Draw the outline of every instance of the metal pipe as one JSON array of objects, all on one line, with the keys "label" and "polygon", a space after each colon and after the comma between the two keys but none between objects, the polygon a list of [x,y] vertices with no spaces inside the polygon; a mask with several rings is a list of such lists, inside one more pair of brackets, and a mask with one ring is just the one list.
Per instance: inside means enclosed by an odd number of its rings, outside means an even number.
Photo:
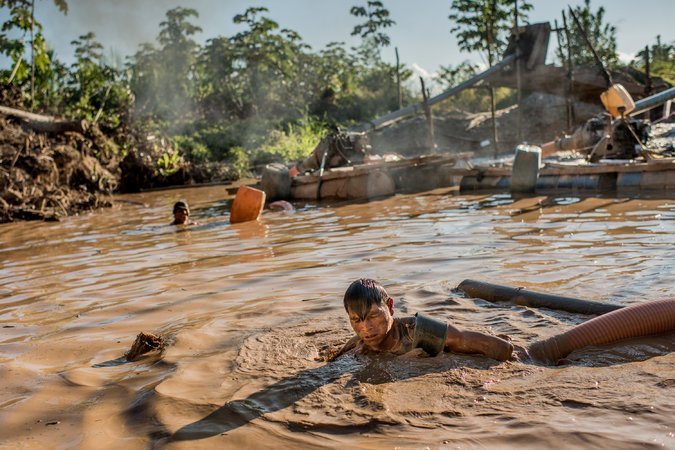
[{"label": "metal pipe", "polygon": [[457,289],[462,291],[467,295],[474,298],[480,298],[492,302],[510,302],[521,306],[551,309],[590,315],[596,315],[608,313],[623,308],[619,305],[611,304],[536,292],[521,288],[514,288],[470,279],[466,279],[458,285]]},{"label": "metal pipe", "polygon": [[660,105],[674,98],[675,98],[675,87],[672,87],[666,90],[635,102],[635,106],[633,110],[629,113],[629,117],[630,116],[636,115],[651,109]]}]

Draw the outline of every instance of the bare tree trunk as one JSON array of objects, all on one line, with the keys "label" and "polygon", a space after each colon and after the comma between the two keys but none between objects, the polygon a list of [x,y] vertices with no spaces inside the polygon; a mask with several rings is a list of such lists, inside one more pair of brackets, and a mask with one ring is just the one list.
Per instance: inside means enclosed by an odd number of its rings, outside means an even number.
[{"label": "bare tree trunk", "polygon": [[517,103],[518,107],[517,114],[517,141],[520,145],[522,141],[522,110],[521,106],[522,100],[521,77],[521,59],[519,43],[518,1],[514,0],[514,19],[515,37],[517,57],[516,62],[516,72],[517,94]]},{"label": "bare tree trunk", "polygon": [[495,92],[494,87],[491,83],[489,86],[491,109],[492,131],[493,139],[494,157],[497,158],[499,152],[498,143],[498,137],[496,121],[496,111]]},{"label": "bare tree trunk", "polygon": [[[498,146],[498,139],[496,121],[496,111],[495,94],[493,85],[489,84],[492,124],[493,144],[494,156],[496,160],[499,151]],[[493,59],[494,31],[492,27],[493,23],[492,18],[486,28],[487,32],[488,63],[491,68],[493,64]],[[490,4],[491,6],[491,16],[495,16],[496,7],[495,0],[492,0]]]},{"label": "bare tree trunk", "polygon": [[77,132],[83,134],[88,128],[88,123],[84,120],[72,120],[58,119],[51,116],[47,116],[24,111],[4,106],[0,106],[0,114],[4,114],[10,116],[22,119],[24,126],[36,132],[49,133]]},{"label": "bare tree trunk", "polygon": [[431,152],[435,152],[436,147],[434,130],[433,117],[431,112],[431,108],[428,102],[429,96],[426,90],[424,80],[420,75],[419,79],[420,79],[423,98],[423,106],[425,115],[427,120],[428,128],[428,144]]},{"label": "bare tree trunk", "polygon": [[402,109],[402,96],[400,78],[400,70],[399,55],[397,47],[395,47],[396,63],[396,77],[397,85],[398,105],[398,109]]},{"label": "bare tree trunk", "polygon": [[650,66],[650,55],[649,46],[645,46],[645,52],[644,56],[645,68],[646,79],[645,90],[645,96],[650,96],[652,93],[652,82]]},{"label": "bare tree trunk", "polygon": [[574,84],[573,69],[574,69],[573,62],[571,45],[569,29],[568,28],[565,13],[563,9],[562,14],[567,51],[567,66],[568,70],[567,75],[568,81],[567,86],[566,99],[568,118],[567,131],[571,132],[575,119],[574,108],[572,98]]},{"label": "bare tree trunk", "polygon": [[35,97],[34,93],[35,77],[35,65],[34,50],[35,46],[34,39],[34,4],[35,0],[31,0],[31,26],[30,30],[31,46],[31,111],[33,111],[35,106]]}]

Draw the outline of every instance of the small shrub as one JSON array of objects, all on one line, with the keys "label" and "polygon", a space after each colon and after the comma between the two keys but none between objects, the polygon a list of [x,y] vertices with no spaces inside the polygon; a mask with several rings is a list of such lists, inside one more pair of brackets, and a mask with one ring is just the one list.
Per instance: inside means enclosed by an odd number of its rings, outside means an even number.
[{"label": "small shrub", "polygon": [[325,132],[324,125],[316,121],[308,120],[303,120],[299,125],[289,125],[287,131],[274,130],[269,133],[265,143],[257,149],[254,153],[256,163],[264,161],[268,162],[279,161],[294,161],[304,158],[310,154],[318,144]]}]

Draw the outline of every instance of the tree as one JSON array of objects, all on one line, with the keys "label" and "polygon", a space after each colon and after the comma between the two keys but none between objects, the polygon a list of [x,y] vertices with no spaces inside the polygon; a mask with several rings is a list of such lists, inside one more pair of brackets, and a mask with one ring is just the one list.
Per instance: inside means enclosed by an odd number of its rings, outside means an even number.
[{"label": "tree", "polygon": [[194,109],[192,99],[196,90],[193,70],[199,45],[191,37],[202,29],[189,22],[190,18],[198,16],[197,10],[179,7],[166,12],[166,19],[160,23],[160,31],[157,40],[161,47],[157,48],[150,44],[143,44],[141,48],[133,57],[129,65],[132,70],[131,85],[137,99],[137,111],[143,115],[151,115],[159,119],[175,121],[185,121],[193,117]]},{"label": "tree", "polygon": [[[661,35],[656,35],[656,42],[649,47],[650,69],[651,76],[659,76],[671,84],[675,84],[675,41],[669,44],[661,42]],[[647,55],[647,50],[642,50],[636,54],[635,58],[631,63],[632,66],[640,70],[645,70],[645,58]]]},{"label": "tree", "polygon": [[[34,19],[34,0],[0,0],[0,8],[5,8],[9,10],[9,19],[3,23],[0,34],[0,54],[6,55],[12,62],[12,69],[1,72],[4,83],[13,83],[21,92],[24,98],[30,99],[32,107],[50,108],[55,102],[55,98],[59,91],[60,86],[58,75],[61,66],[53,59],[53,51],[48,48],[42,33],[42,25]],[[62,12],[67,13],[67,4],[65,0],[53,1]]]},{"label": "tree", "polygon": [[366,22],[355,26],[351,34],[353,36],[358,35],[365,39],[369,38],[373,40],[377,46],[386,46],[390,45],[390,39],[388,35],[381,30],[392,26],[397,23],[389,18],[390,14],[381,1],[376,1],[368,0],[366,6],[353,6],[349,12],[356,17],[363,17],[367,18]]},{"label": "tree", "polygon": [[[515,0],[453,0],[449,18],[455,25],[450,31],[456,35],[460,50],[469,52],[473,51],[486,52],[489,67],[493,65],[497,56],[505,50],[508,36],[513,26]],[[519,1],[518,6],[518,18],[520,24],[527,23],[527,13],[533,6],[525,1]]]},{"label": "tree", "polygon": [[68,75],[68,82],[63,97],[63,107],[68,115],[93,121],[98,121],[102,116],[104,121],[112,126],[118,126],[129,108],[131,100],[127,82],[121,79],[121,73],[105,63],[102,54],[103,46],[97,41],[94,32],[90,32],[71,42],[75,49],[76,62],[72,65]]},{"label": "tree", "polygon": [[[516,15],[514,11],[517,4],[517,16],[519,24],[527,23],[527,16],[526,12],[532,9],[532,5],[525,1],[519,2],[515,0],[453,0],[451,7],[452,14],[448,18],[456,24],[450,31],[457,36],[460,49],[464,51],[475,51],[486,52],[489,67],[493,65],[498,55],[502,53],[507,43],[506,35],[514,28]],[[489,85],[490,104],[493,126],[493,143],[495,155],[498,151],[495,108],[496,109],[494,88]]]},{"label": "tree", "polygon": [[261,15],[269,9],[260,6],[259,8],[249,8],[242,14],[236,15],[233,20],[235,24],[247,25],[246,29],[230,38],[230,43],[235,52],[233,63],[238,72],[237,80],[242,89],[242,117],[258,116],[273,117],[298,109],[297,93],[302,91],[297,84],[300,78],[302,55],[309,46],[303,43],[300,35],[292,30],[280,28],[277,22]]},{"label": "tree", "polygon": [[[601,6],[594,13],[591,9],[590,0],[584,0],[584,5],[572,9],[581,24],[598,55],[607,68],[615,67],[618,63],[616,36],[616,29],[613,25],[604,22],[605,9]],[[580,30],[574,20],[567,20],[569,42],[564,37],[563,44],[556,49],[556,56],[561,61],[567,61],[566,51],[569,44],[573,65],[595,65],[596,61]]]}]

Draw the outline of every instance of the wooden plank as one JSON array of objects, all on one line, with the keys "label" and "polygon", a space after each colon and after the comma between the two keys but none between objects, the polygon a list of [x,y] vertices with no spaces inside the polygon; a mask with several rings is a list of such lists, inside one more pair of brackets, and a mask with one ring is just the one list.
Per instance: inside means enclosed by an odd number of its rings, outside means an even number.
[{"label": "wooden plank", "polygon": [[671,161],[672,162],[659,164],[639,163],[617,165],[609,164],[603,164],[583,166],[550,166],[548,165],[540,170],[540,176],[555,175],[574,175],[591,174],[614,173],[637,172],[668,171],[675,171],[675,162]]},{"label": "wooden plank", "polygon": [[[436,165],[453,164],[457,161],[458,155],[425,155],[409,159],[404,159],[397,161],[381,162],[334,168],[324,172],[322,179],[327,180],[342,178],[356,177],[366,175],[371,172],[384,170],[411,169],[426,166],[432,164]],[[312,184],[318,182],[318,175],[310,174],[311,175],[295,176],[292,181],[293,185]],[[465,156],[461,153],[459,156]]]}]

